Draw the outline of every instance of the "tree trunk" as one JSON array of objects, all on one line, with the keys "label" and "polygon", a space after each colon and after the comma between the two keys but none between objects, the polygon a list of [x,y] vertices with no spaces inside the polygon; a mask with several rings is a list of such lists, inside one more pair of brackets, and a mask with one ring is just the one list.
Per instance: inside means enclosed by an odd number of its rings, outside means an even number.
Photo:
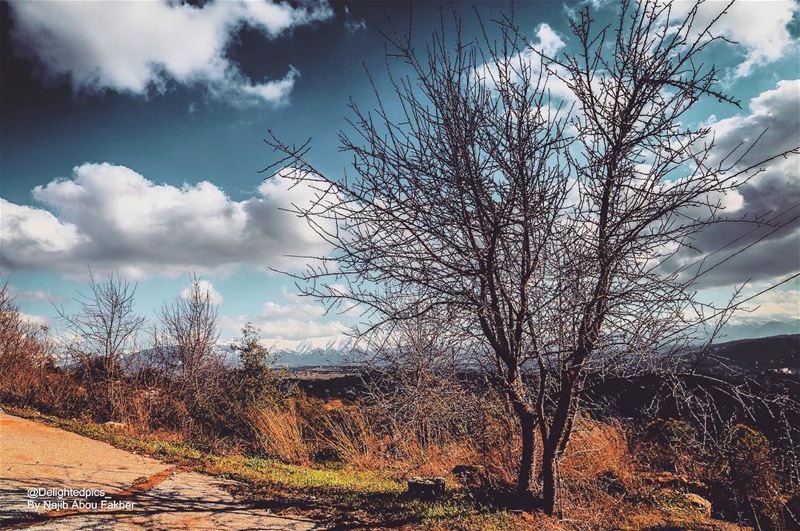
[{"label": "tree trunk", "polygon": [[516,489],[518,494],[523,495],[528,493],[530,489],[530,482],[534,459],[535,442],[534,433],[535,424],[533,414],[525,408],[521,408],[516,412],[519,418],[521,429],[522,446],[521,455],[518,472],[517,485]]},{"label": "tree trunk", "polygon": [[546,444],[543,452],[542,473],[542,500],[543,504],[542,508],[545,513],[549,515],[553,515],[558,501],[558,465],[556,461],[556,445]]},{"label": "tree trunk", "polygon": [[559,394],[557,405],[546,441],[543,442],[542,472],[542,500],[544,513],[552,516],[558,504],[558,463],[569,439],[572,428],[572,420],[575,410],[577,372],[566,370],[561,374],[561,390]]}]

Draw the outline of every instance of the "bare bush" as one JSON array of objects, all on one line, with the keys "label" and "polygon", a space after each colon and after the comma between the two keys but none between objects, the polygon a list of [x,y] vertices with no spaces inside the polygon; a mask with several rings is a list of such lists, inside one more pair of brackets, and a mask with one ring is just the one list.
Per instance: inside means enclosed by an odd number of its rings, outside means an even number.
[{"label": "bare bush", "polygon": [[138,350],[138,335],[144,323],[144,317],[136,313],[134,306],[136,289],[136,284],[130,283],[118,274],[110,274],[101,282],[90,273],[89,289],[85,292],[78,291],[73,299],[79,310],[73,314],[67,312],[61,307],[58,312],[64,328],[61,340],[67,359],[71,361],[78,379],[86,388],[91,401],[91,413],[105,420],[122,417],[127,406],[125,377],[129,376]]},{"label": "bare bush", "polygon": [[54,366],[52,342],[48,339],[46,327],[26,321],[22,315],[7,284],[3,284],[0,288],[0,399],[29,406],[42,400],[48,392],[53,392],[57,387],[54,382],[53,389],[48,389],[44,383],[45,377]]},{"label": "bare bush", "polygon": [[372,412],[388,430],[404,433],[406,439],[417,441],[423,448],[443,444],[455,438],[465,438],[470,431],[476,418],[478,397],[466,379],[469,370],[463,344],[440,326],[440,321],[420,316],[414,319],[397,323],[390,335],[378,344],[369,356],[365,402],[371,405]]},{"label": "bare bush", "polygon": [[226,371],[222,356],[218,350],[217,308],[197,276],[192,274],[190,287],[185,295],[177,298],[171,305],[165,304],[160,313],[160,318],[153,335],[153,345],[150,351],[150,363],[162,386],[172,396],[181,400],[188,411],[188,417],[194,425],[186,428],[190,430],[213,431],[225,425],[227,396],[224,381]]}]

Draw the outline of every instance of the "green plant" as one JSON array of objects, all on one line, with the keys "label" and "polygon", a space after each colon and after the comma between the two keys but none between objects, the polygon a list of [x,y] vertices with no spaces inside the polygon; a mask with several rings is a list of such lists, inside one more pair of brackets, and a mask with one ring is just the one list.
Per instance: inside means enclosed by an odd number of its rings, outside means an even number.
[{"label": "green plant", "polygon": [[236,342],[233,347],[238,354],[241,362],[238,396],[239,401],[246,407],[275,401],[278,397],[278,385],[271,365],[274,360],[267,348],[261,344],[258,330],[252,323],[248,322],[242,327],[241,336]]}]

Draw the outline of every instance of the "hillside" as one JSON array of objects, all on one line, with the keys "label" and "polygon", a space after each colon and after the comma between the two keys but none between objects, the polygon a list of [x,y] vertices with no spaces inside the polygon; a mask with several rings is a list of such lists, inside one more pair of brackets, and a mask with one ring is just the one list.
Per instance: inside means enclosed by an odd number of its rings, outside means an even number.
[{"label": "hillside", "polygon": [[800,370],[800,334],[792,334],[790,335],[779,335],[762,338],[750,338],[731,341],[715,345],[712,349],[712,357],[719,361],[746,372],[756,374],[766,371],[778,371],[789,374],[798,374]]}]

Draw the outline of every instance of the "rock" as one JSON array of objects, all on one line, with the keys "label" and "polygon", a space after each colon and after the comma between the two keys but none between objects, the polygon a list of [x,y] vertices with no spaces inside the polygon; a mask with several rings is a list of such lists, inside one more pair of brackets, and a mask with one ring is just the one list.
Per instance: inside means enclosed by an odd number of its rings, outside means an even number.
[{"label": "rock", "polygon": [[412,477],[408,482],[408,494],[416,498],[432,500],[441,497],[445,492],[446,488],[445,483],[445,479],[441,477]]},{"label": "rock", "polygon": [[712,509],[712,505],[710,501],[696,494],[692,493],[688,493],[684,495],[685,499],[690,506],[702,514],[707,517],[711,517]]}]

